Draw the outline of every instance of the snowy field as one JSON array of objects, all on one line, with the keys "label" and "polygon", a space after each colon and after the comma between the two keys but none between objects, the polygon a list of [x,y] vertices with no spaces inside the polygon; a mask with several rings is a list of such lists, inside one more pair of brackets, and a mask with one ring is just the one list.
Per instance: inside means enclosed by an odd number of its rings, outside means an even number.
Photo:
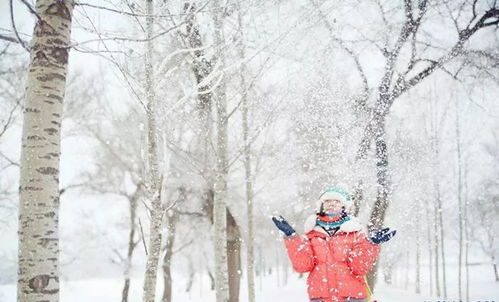
[{"label": "snowy field", "polygon": [[[61,285],[61,301],[80,302],[105,302],[120,301],[121,297],[122,279],[92,279],[91,280],[63,281]],[[286,285],[277,286],[277,276],[268,276],[262,280],[256,279],[257,301],[264,302],[277,302],[281,301],[292,302],[307,302],[305,280],[298,278],[298,274],[291,274]],[[453,274],[449,269],[449,285],[449,291],[452,295],[445,300],[427,295],[427,284],[422,284],[423,294],[416,295],[412,285],[410,290],[403,289],[402,284],[389,286],[381,282],[375,291],[375,295],[379,302],[394,302],[398,301],[409,302],[415,302],[458,301],[455,288],[457,272]],[[499,301],[499,283],[492,281],[491,266],[472,266],[470,270],[470,302]],[[191,293],[186,293],[184,287],[187,281],[177,278],[174,281],[173,301],[192,302],[200,302],[215,301],[215,296],[213,291],[208,290],[209,282],[207,278],[201,281],[196,277]],[[0,285],[0,302],[15,302],[16,290],[15,285]],[[130,302],[141,301],[141,289],[142,279],[132,279],[132,285],[130,295]],[[245,279],[242,279],[241,302],[247,302],[247,297]],[[161,296],[161,286],[159,285],[157,296]],[[402,276],[400,283],[406,283]],[[281,275],[280,283],[283,283]]]}]

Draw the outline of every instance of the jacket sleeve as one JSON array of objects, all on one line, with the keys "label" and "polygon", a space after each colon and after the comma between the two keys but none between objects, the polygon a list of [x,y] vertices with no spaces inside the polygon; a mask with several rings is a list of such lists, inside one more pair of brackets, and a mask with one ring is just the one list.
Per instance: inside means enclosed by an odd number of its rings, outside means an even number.
[{"label": "jacket sleeve", "polygon": [[284,240],[288,255],[295,271],[299,273],[303,273],[311,271],[315,267],[315,262],[314,253],[309,240],[301,236],[295,235],[290,237],[286,237]]},{"label": "jacket sleeve", "polygon": [[362,234],[362,237],[358,241],[354,243],[353,247],[348,257],[348,262],[349,266],[352,270],[352,274],[360,276],[365,276],[372,268],[379,254],[380,246],[372,243],[368,241],[365,234]]}]

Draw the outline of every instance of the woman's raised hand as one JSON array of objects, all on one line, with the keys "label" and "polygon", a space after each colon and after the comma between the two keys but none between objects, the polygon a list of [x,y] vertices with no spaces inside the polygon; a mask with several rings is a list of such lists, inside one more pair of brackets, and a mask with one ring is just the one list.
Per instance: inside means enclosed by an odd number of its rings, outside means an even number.
[{"label": "woman's raised hand", "polygon": [[391,231],[390,228],[387,227],[380,230],[371,232],[368,237],[371,242],[377,244],[378,244],[389,241],[396,233],[396,230]]},{"label": "woman's raised hand", "polygon": [[277,228],[281,231],[287,236],[291,236],[296,233],[295,231],[287,221],[281,216],[278,217],[274,216],[273,215],[272,219]]}]

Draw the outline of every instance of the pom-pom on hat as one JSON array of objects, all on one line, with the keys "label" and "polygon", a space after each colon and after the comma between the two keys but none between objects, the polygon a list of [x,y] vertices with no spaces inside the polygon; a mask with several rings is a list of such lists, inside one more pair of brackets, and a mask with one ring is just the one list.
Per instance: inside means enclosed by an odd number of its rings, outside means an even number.
[{"label": "pom-pom on hat", "polygon": [[346,211],[350,210],[353,206],[353,202],[350,196],[344,189],[337,187],[328,187],[324,191],[319,198],[318,206],[317,208],[317,212],[320,212],[323,201],[328,200],[338,200],[342,202],[344,204]]}]

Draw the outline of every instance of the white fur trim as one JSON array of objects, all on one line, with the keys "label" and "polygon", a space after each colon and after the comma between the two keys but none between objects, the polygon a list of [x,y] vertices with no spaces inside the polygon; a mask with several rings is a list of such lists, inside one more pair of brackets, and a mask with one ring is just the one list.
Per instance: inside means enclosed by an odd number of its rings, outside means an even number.
[{"label": "white fur trim", "polygon": [[[340,225],[340,228],[338,232],[343,232],[347,233],[359,231],[365,232],[365,228],[361,223],[357,217],[350,217],[350,220],[347,221]],[[320,232],[325,233],[325,231],[322,227],[318,226],[316,226],[316,223],[317,215],[310,215],[305,221],[304,229],[305,233],[306,233],[312,230],[316,230]]]}]

